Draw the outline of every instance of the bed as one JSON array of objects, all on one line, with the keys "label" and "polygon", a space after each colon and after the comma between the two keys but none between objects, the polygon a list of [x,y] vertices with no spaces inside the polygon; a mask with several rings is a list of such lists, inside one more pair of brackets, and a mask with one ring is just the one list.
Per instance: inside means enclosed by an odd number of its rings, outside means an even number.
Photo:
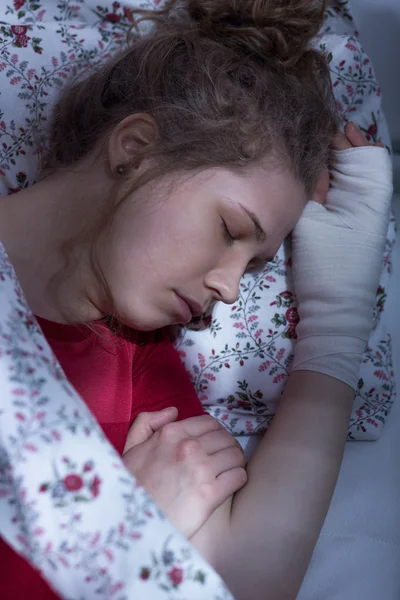
[{"label": "bed", "polygon": [[[356,441],[347,443],[338,485],[308,572],[298,598],[302,600],[400,600],[400,449],[400,405],[394,401],[391,412],[376,441]],[[396,106],[400,106],[400,95],[395,71],[400,49],[400,6],[397,0],[379,2],[379,9],[373,0],[353,0],[355,16],[359,19],[362,40],[375,63],[384,92],[387,96],[386,111],[395,149],[400,147],[400,118]],[[65,26],[65,38],[70,51],[69,60],[74,62],[74,43],[79,52],[80,35],[85,36],[85,44],[96,46],[106,56],[116,42],[124,37],[123,21],[129,21],[129,10],[122,13],[118,2],[106,9],[89,0],[85,3],[63,3],[61,22],[54,23],[54,31],[48,26],[49,39],[64,27],[63,20],[76,22],[76,34]],[[18,51],[29,46],[39,61],[45,52],[39,36],[33,37],[25,24],[38,23],[47,15],[38,8],[31,10],[33,4],[20,0],[10,1],[11,9],[0,8],[0,20],[11,22],[20,18],[21,23],[13,26],[14,45],[17,50],[10,60],[19,60]],[[393,253],[393,275],[389,286],[386,307],[382,318],[393,339],[394,372],[400,377],[400,321],[397,316],[400,299],[400,245],[396,244]],[[34,181],[36,166],[25,158],[29,143],[21,153],[13,155],[13,169],[0,173],[7,191],[16,191]],[[100,41],[92,31],[79,32],[84,26],[90,4],[96,5],[98,19],[108,21],[121,38],[111,38],[109,28],[102,29]],[[42,88],[46,96],[62,84],[69,73],[66,65],[61,64],[66,54],[56,52],[48,61],[53,73],[50,86]],[[388,33],[382,46],[373,40],[377,18],[385,21]],[[13,122],[17,124],[21,116],[12,102],[7,109],[13,114],[0,122],[2,130]],[[257,442],[257,436],[246,437],[242,435],[239,439],[249,455]],[[396,176],[398,196],[396,200],[400,215],[400,168]],[[348,2],[332,3],[345,15],[348,10]],[[10,70],[9,82],[13,87],[22,84]],[[30,119],[37,119],[41,111],[34,107]],[[36,76],[27,69],[25,75],[28,80]],[[87,50],[84,59],[90,61],[94,56]],[[17,16],[28,7],[32,12]],[[29,86],[21,94],[29,94]],[[37,138],[35,143],[40,145],[41,140]],[[367,435],[365,439],[376,439]]]}]

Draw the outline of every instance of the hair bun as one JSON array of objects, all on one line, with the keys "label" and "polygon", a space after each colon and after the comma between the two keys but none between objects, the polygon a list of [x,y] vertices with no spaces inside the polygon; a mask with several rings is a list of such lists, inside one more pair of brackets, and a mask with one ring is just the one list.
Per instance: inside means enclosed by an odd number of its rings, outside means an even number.
[{"label": "hair bun", "polygon": [[186,0],[179,5],[187,9],[191,23],[196,25],[205,34],[217,38],[222,43],[235,47],[239,45],[258,55],[269,62],[275,61],[277,67],[291,67],[298,62],[307,49],[311,40],[318,32],[323,20],[325,2],[321,0]]}]

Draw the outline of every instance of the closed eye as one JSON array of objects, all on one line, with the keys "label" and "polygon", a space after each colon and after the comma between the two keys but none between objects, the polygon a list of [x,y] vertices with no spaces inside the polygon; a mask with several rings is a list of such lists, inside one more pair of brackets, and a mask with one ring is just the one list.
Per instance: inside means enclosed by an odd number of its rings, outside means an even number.
[{"label": "closed eye", "polygon": [[224,219],[221,216],[221,226],[226,243],[231,247],[236,240],[236,239],[230,232],[228,227]]}]

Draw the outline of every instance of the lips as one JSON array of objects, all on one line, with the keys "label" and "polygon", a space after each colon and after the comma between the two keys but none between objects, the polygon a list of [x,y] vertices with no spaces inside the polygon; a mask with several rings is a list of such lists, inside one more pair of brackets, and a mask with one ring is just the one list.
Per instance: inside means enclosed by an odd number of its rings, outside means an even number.
[{"label": "lips", "polygon": [[176,294],[180,310],[181,320],[184,323],[189,323],[192,318],[192,312],[190,307],[186,301],[180,296]]},{"label": "lips", "polygon": [[198,317],[200,316],[204,313],[204,309],[202,305],[198,303],[197,302],[185,297],[182,297],[185,302],[186,302],[190,309],[192,314],[192,317]]},{"label": "lips", "polygon": [[184,296],[182,296],[176,293],[180,306],[183,319],[185,323],[189,322],[193,318],[202,315],[204,311],[202,305]]}]

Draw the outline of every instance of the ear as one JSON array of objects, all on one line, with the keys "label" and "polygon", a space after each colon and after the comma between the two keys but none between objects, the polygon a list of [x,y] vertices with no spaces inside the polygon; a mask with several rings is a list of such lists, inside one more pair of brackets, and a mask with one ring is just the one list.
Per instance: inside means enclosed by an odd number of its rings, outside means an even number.
[{"label": "ear", "polygon": [[136,113],[127,117],[123,120],[115,127],[110,136],[108,146],[109,162],[112,174],[118,174],[117,168],[122,166],[128,171],[135,163],[139,152],[149,145],[153,144],[157,137],[157,127],[153,118],[149,115],[145,113]]}]

